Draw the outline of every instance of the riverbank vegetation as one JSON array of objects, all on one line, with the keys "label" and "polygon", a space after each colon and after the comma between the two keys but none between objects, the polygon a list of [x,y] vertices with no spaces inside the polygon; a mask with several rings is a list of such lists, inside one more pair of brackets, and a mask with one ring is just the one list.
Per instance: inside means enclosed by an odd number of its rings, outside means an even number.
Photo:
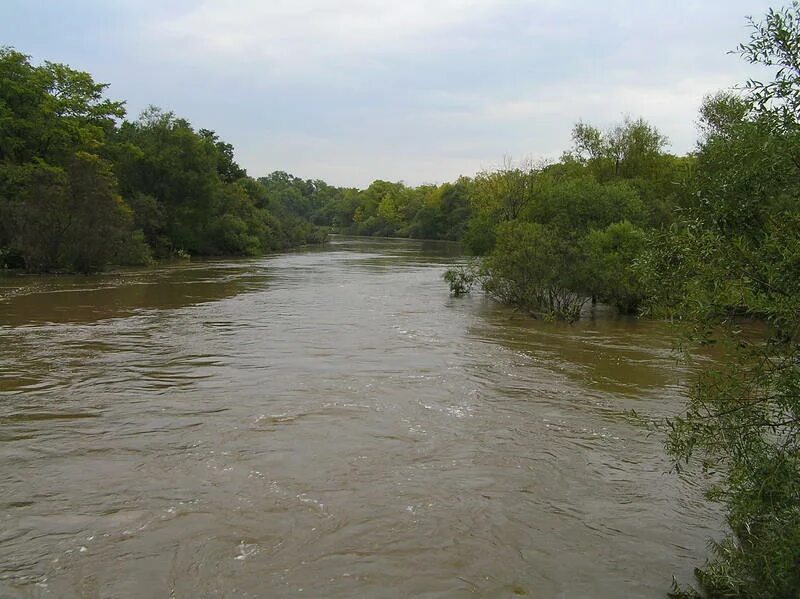
[{"label": "riverbank vegetation", "polygon": [[[508,168],[476,177],[472,221],[483,226],[468,227],[464,242],[486,258],[471,270],[458,267],[445,275],[454,292],[461,295],[477,282],[493,297],[535,315],[574,321],[591,295],[615,304],[624,311],[639,311],[684,323],[692,341],[727,346],[727,361],[702,372],[691,393],[686,413],[668,422],[667,448],[679,470],[692,463],[715,475],[707,497],[724,505],[729,533],[711,543],[712,557],[696,573],[696,585],[675,585],[672,596],[684,599],[786,599],[800,597],[800,2],[769,12],[763,21],[751,21],[751,38],[737,48],[745,61],[772,69],[772,79],[746,82],[741,89],[708,97],[700,110],[701,138],[694,153],[680,158],[663,153],[664,138],[642,121],[628,121],[605,133],[580,123],[573,131],[574,146],[558,163],[538,168]],[[750,336],[743,322],[756,320],[767,327]]]},{"label": "riverbank vegetation", "polygon": [[[722,93],[706,101],[702,111],[703,136],[698,146],[696,172],[690,181],[689,200],[672,226],[654,236],[645,263],[649,283],[648,311],[693,323],[696,339],[728,345],[731,357],[725,364],[704,373],[692,393],[686,415],[671,422],[668,449],[680,465],[692,460],[723,474],[708,495],[725,505],[730,533],[712,545],[713,557],[697,574],[699,589],[676,589],[675,597],[800,598],[800,4],[796,2],[791,7],[769,12],[763,21],[751,21],[751,38],[737,49],[744,60],[773,68],[772,80],[747,82],[741,94]],[[757,319],[768,326],[767,336],[749,337],[739,323],[743,318]]]},{"label": "riverbank vegetation", "polygon": [[189,121],[151,107],[135,121],[125,121],[124,103],[105,98],[106,85],[95,82],[90,75],[50,61],[35,67],[26,55],[9,48],[0,48],[0,267],[40,272],[53,271],[86,272],[100,270],[110,264],[140,264],[177,255],[255,254],[299,244],[322,241],[326,235],[293,206],[269,191],[265,184],[251,178],[234,162],[232,146],[220,140],[213,131],[193,128]]},{"label": "riverbank vegetation", "polygon": [[589,299],[612,303],[625,312],[635,312],[645,295],[645,286],[634,266],[644,250],[648,233],[669,226],[685,192],[681,185],[691,171],[696,158],[673,156],[665,152],[666,139],[645,121],[628,119],[607,132],[580,122],[573,130],[573,147],[555,164],[506,166],[496,171],[480,174],[474,179],[473,211],[462,241],[472,253],[485,256],[474,277],[491,297],[539,317],[575,320]]}]

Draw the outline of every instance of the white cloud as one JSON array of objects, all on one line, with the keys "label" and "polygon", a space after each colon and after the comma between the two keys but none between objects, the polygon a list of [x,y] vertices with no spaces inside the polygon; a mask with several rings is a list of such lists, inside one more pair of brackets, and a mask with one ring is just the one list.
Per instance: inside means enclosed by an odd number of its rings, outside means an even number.
[{"label": "white cloud", "polygon": [[635,80],[611,81],[606,82],[570,80],[553,85],[546,85],[530,91],[532,95],[519,99],[513,99],[484,105],[476,116],[493,121],[516,120],[546,117],[605,122],[619,119],[622,115],[643,116],[657,123],[672,119],[677,115],[696,114],[704,96],[717,90],[729,88],[737,82],[726,76],[711,76],[703,78],[682,78],[677,73],[674,79],[656,84],[639,82]]},{"label": "white cloud", "polygon": [[444,34],[472,22],[479,22],[511,1],[507,0],[405,0],[398,2],[379,0],[273,0],[203,0],[183,14],[168,16],[151,25],[151,34],[157,42],[165,42],[188,58],[256,62],[274,69],[281,70],[352,58],[366,59],[382,52],[401,51],[407,53],[454,42]]}]

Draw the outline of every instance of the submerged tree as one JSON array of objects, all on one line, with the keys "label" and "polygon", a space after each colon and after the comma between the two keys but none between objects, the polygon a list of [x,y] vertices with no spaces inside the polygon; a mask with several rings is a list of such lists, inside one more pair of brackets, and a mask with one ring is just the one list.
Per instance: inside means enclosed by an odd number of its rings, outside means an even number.
[{"label": "submerged tree", "polygon": [[491,297],[535,316],[573,321],[579,317],[582,308],[589,298],[584,289],[581,249],[556,229],[538,223],[511,221],[499,226],[497,245],[485,262],[484,288]]},{"label": "submerged tree", "polygon": [[592,230],[583,241],[586,262],[584,266],[587,272],[587,287],[594,297],[617,307],[620,312],[628,314],[636,313],[641,303],[645,298],[645,290],[636,263],[645,251],[647,240],[647,232],[626,220],[610,224],[606,228]]}]

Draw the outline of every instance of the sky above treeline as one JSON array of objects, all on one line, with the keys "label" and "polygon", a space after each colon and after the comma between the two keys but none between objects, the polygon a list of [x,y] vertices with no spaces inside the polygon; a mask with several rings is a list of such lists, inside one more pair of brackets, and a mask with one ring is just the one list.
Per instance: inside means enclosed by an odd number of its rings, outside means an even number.
[{"label": "sky above treeline", "polygon": [[129,119],[152,103],[188,119],[197,127],[212,129],[235,146],[237,160],[255,177],[277,169],[343,186],[367,186],[373,179],[402,180],[409,184],[447,181],[501,164],[505,155],[518,159],[555,159],[570,146],[570,129],[579,120],[605,128],[627,116],[645,118],[669,137],[673,153],[691,152],[697,140],[697,112],[704,96],[761,74],[729,51],[749,36],[745,16],[761,17],[770,6],[781,7],[781,1],[735,0],[569,0],[177,0],[0,0],[0,45],[10,45],[39,61],[63,62],[109,84],[108,97],[126,100]]}]

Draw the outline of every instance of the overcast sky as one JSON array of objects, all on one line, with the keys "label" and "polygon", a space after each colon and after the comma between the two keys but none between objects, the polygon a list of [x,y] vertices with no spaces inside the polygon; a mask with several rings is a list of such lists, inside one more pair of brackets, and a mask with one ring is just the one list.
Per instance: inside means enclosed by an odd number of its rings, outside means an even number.
[{"label": "overcast sky", "polygon": [[200,127],[212,129],[235,146],[237,159],[255,177],[277,169],[339,185],[363,186],[378,178],[416,183],[449,181],[501,163],[505,154],[518,158],[556,158],[569,147],[571,126],[579,119],[606,128],[627,115],[646,118],[670,138],[673,153],[690,152],[696,140],[696,112],[705,94],[740,83],[754,71],[729,51],[748,36],[745,15],[761,16],[769,6],[781,6],[780,0],[567,1],[543,0],[0,0],[0,45],[12,45],[34,59],[66,63],[110,84],[109,97],[126,100],[131,119],[150,103],[175,112]]}]

